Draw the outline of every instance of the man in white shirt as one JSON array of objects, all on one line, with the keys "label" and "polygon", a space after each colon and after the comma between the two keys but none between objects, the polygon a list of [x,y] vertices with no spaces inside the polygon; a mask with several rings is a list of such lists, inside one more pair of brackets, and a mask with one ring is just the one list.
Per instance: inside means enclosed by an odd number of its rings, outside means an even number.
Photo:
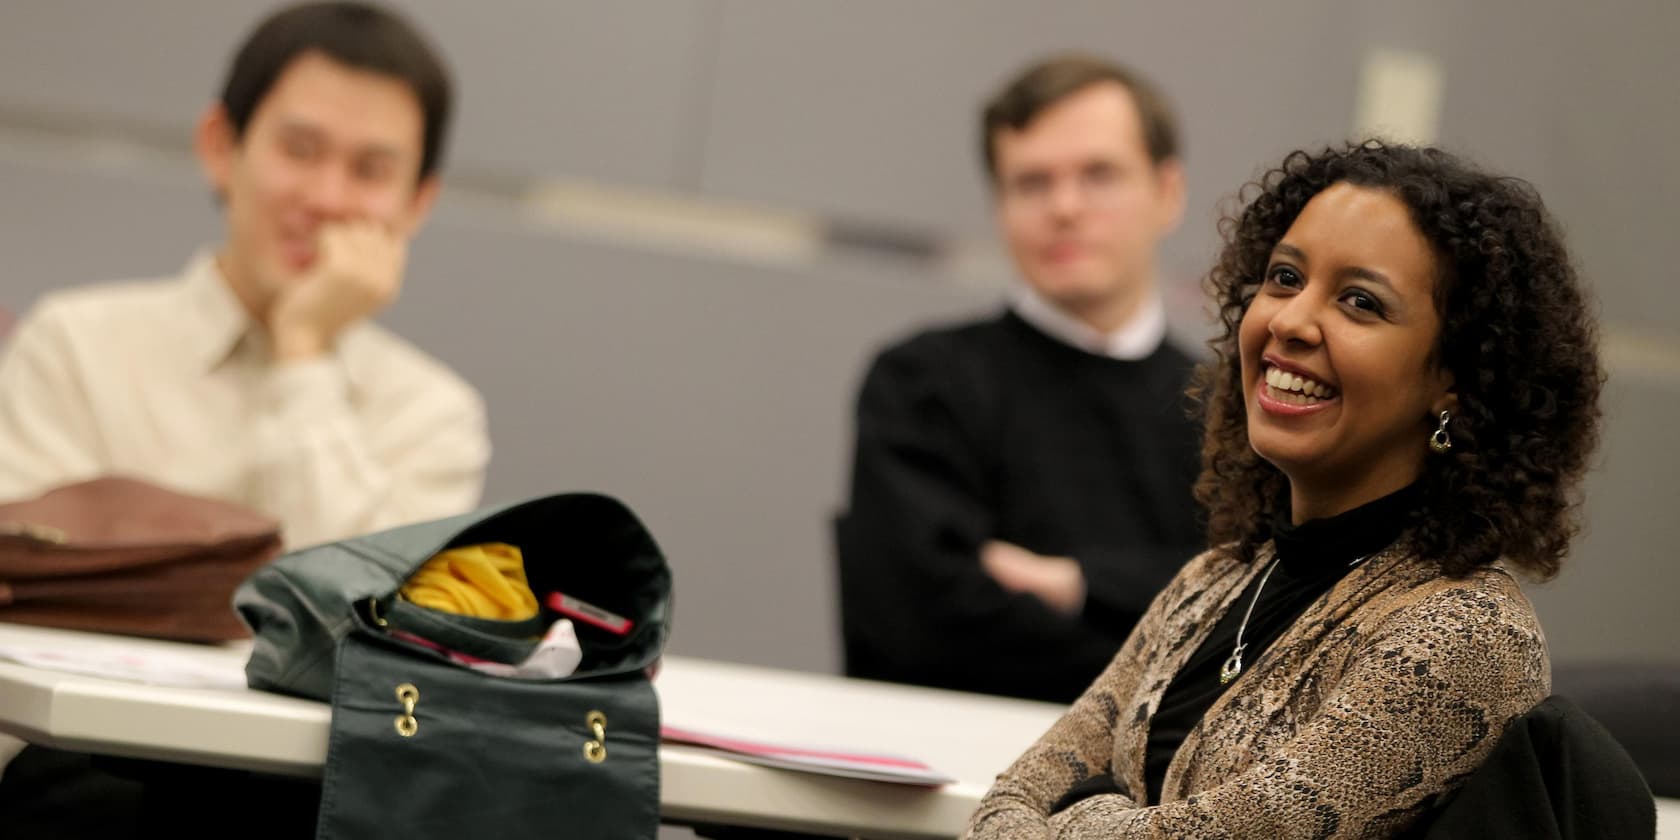
[{"label": "man in white shirt", "polygon": [[1174,123],[1164,99],[1146,79],[1111,62],[1063,55],[1028,68],[991,99],[980,122],[982,147],[1000,229],[1022,277],[1005,312],[992,318],[922,332],[883,351],[871,366],[858,397],[856,447],[849,509],[837,524],[847,673],[854,676],[1065,702],[1073,700],[1108,662],[1160,586],[1203,544],[1191,491],[1198,464],[1199,435],[1183,397],[1194,364],[1165,340],[1166,323],[1156,279],[1157,243],[1177,226],[1185,198]]},{"label": "man in white shirt", "polygon": [[[489,451],[484,408],[478,393],[446,367],[368,319],[397,297],[408,247],[437,197],[439,168],[452,105],[451,82],[439,55],[406,21],[383,9],[360,3],[326,2],[283,8],[259,25],[236,54],[221,97],[206,110],[196,129],[195,150],[227,220],[222,244],[194,256],[177,277],[88,287],[49,294],[15,325],[0,356],[0,501],[28,497],[63,484],[110,473],[138,477],[190,493],[243,503],[276,517],[291,548],[469,510],[479,501]],[[33,749],[0,776],[0,822],[7,837],[123,836],[137,784],[87,769],[87,756]],[[0,735],[0,768],[22,744]]]},{"label": "man in white shirt", "polygon": [[282,9],[259,26],[235,56],[222,96],[206,110],[196,129],[196,152],[227,220],[223,243],[192,258],[179,277],[87,287],[47,295],[17,323],[0,358],[0,500],[32,496],[59,485],[108,473],[140,477],[187,492],[244,503],[278,518],[290,547],[461,512],[477,504],[489,451],[482,400],[470,386],[438,362],[368,320],[400,291],[408,244],[432,207],[453,94],[447,72],[431,46],[403,20],[382,9],[355,3],[321,3]]}]

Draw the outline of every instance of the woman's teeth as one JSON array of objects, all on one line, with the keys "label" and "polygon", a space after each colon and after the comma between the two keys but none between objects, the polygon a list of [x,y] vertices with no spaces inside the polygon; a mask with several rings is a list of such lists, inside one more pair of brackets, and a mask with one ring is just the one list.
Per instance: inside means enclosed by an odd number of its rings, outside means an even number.
[{"label": "woman's teeth", "polygon": [[1334,397],[1335,393],[1333,388],[1322,383],[1269,366],[1264,373],[1265,382],[1269,389],[1268,396],[1286,404],[1297,405],[1312,405]]}]

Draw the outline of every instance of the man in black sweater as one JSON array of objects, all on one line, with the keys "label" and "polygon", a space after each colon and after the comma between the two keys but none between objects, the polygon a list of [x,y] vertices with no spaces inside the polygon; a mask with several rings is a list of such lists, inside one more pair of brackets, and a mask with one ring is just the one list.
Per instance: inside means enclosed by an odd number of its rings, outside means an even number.
[{"label": "man in black sweater", "polygon": [[1029,68],[988,103],[982,121],[982,145],[1000,228],[1022,277],[1005,312],[991,319],[924,332],[881,352],[867,373],[857,404],[857,439],[849,510],[837,522],[846,670],[852,676],[1063,702],[1075,698],[1106,665],[1156,592],[1204,543],[1190,490],[1197,470],[1199,432],[1184,396],[1193,360],[1165,342],[1165,316],[1155,281],[1157,243],[1178,224],[1185,196],[1174,125],[1164,100],[1147,80],[1121,67],[1082,56],[1059,56]]}]

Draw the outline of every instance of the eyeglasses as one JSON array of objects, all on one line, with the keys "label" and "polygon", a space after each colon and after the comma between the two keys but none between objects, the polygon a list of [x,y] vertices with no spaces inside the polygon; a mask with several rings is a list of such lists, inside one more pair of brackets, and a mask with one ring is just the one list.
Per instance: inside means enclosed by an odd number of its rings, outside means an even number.
[{"label": "eyeglasses", "polygon": [[1007,178],[1000,184],[1000,195],[1007,209],[1036,212],[1045,210],[1055,201],[1065,182],[1069,180],[1081,204],[1087,208],[1109,209],[1118,205],[1123,197],[1130,178],[1117,167],[1107,164],[1093,164],[1083,168],[1071,176],[1059,176],[1043,170],[1029,170]]}]

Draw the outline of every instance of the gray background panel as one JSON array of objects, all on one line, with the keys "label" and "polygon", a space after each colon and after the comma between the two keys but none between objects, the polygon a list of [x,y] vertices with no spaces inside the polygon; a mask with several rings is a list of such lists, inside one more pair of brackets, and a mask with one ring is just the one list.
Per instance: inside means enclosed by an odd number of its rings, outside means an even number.
[{"label": "gray background panel", "polygon": [[[814,4],[743,0],[565,3],[406,1],[448,53],[466,95],[452,161],[473,194],[448,193],[416,246],[408,288],[385,320],[465,373],[487,394],[496,449],[488,492],[493,501],[572,487],[617,492],[643,513],[671,555],[680,582],[676,652],[825,671],[838,664],[829,524],[844,489],[853,388],[872,349],[915,324],[991,305],[994,295],[912,262],[833,255],[779,265],[546,228],[525,218],[508,196],[549,177],[565,176],[694,198],[723,198],[917,234],[982,236],[990,222],[972,134],[978,100],[1022,60],[1050,47],[1092,48],[1130,60],[1160,79],[1177,101],[1188,137],[1192,201],[1166,260],[1177,324],[1195,323],[1194,280],[1213,257],[1218,201],[1287,149],[1339,138],[1351,127],[1361,56],[1375,45],[1419,50],[1440,60],[1446,79],[1440,130],[1446,143],[1537,183],[1568,233],[1618,347],[1650,338],[1657,352],[1618,360],[1607,395],[1605,451],[1588,487],[1589,526],[1559,582],[1532,588],[1558,659],[1649,657],[1678,662],[1680,569],[1670,559],[1680,539],[1673,430],[1680,425],[1680,290],[1669,254],[1680,182],[1680,62],[1668,43],[1680,26],[1680,5],[1660,1],[1581,7],[1556,1],[1313,2],[1152,4],[955,2]],[[173,271],[220,230],[217,215],[186,151],[191,121],[214,92],[234,41],[267,4],[205,0],[12,0],[0,8],[0,309],[21,310],[44,288]],[[86,123],[60,144],[64,123]]]},{"label": "gray background panel", "polygon": [[403,0],[418,24],[456,54],[455,44],[474,46],[456,62],[461,99],[454,164],[465,172],[507,178],[566,174],[619,183],[675,189],[696,180],[697,111],[706,91],[705,65],[711,52],[710,22],[717,14],[718,0],[629,0],[613,3],[582,3],[523,0],[493,4],[432,0]]},{"label": "gray background panel", "polygon": [[1169,253],[1182,270],[1195,272],[1212,244],[1212,205],[1254,173],[1256,166],[1301,145],[1344,138],[1353,101],[1356,47],[1343,36],[1351,24],[1345,4],[1307,0],[1262,4],[1118,4],[1105,1],[1017,4],[1000,0],[899,3],[880,0],[841,4],[790,4],[764,0],[725,0],[716,92],[707,127],[705,189],[847,217],[884,220],[914,228],[983,234],[990,222],[976,139],[978,104],[1021,64],[1049,50],[1077,49],[1122,57],[1158,80],[1177,103],[1187,139],[1192,211]]}]

